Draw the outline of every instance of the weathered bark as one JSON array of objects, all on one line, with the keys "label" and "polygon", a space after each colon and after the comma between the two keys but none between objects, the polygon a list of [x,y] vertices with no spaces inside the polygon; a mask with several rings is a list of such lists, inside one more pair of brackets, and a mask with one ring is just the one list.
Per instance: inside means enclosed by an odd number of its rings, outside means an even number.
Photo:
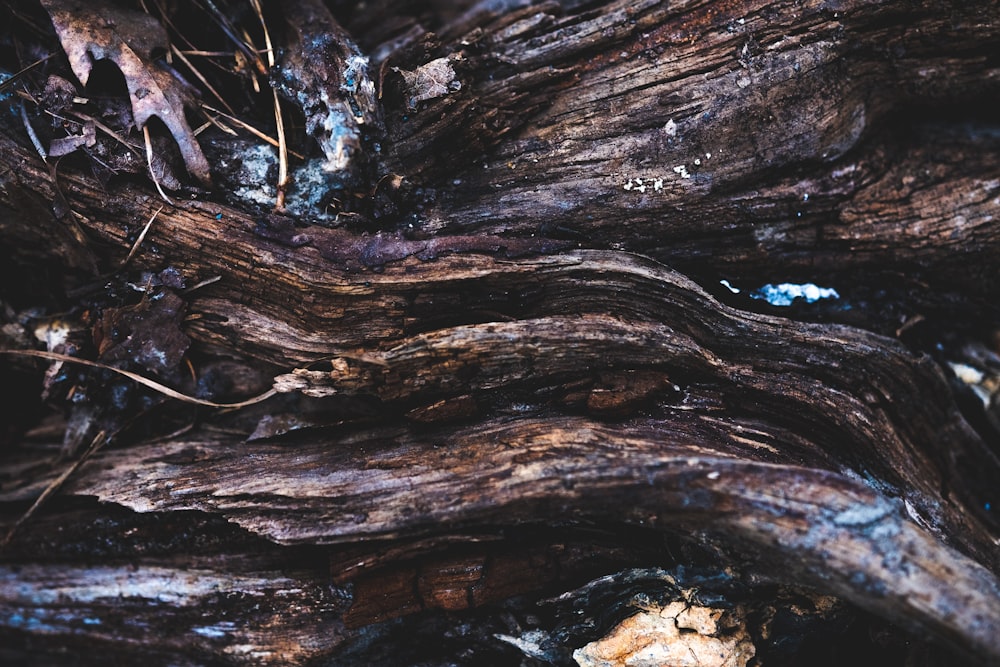
[{"label": "weathered bark", "polygon": [[[28,288],[9,283],[0,294],[10,348],[57,312],[76,327],[77,353],[148,374],[215,402],[236,401],[274,386],[279,395],[240,412],[208,411],[163,401],[108,374],[74,370],[43,385],[60,398],[75,385],[76,408],[43,422],[35,395],[18,388],[0,471],[0,510],[7,526],[64,470],[68,442],[85,442],[104,429],[115,437],[69,480],[51,506],[19,529],[0,562],[0,614],[5,658],[96,661],[99,655],[176,664],[231,663],[572,664],[572,653],[639,609],[678,600],[740,617],[764,665],[851,659],[830,649],[851,624],[896,623],[893,657],[924,650],[926,661],[1000,663],[1000,530],[995,513],[1000,485],[999,316],[991,300],[1000,276],[1000,161],[991,106],[1000,101],[1000,28],[996,2],[745,2],[484,3],[466,11],[344,10],[346,30],[371,57],[383,107],[351,132],[352,174],[334,177],[341,215],[275,214],[238,199],[232,172],[212,174],[219,189],[164,203],[146,181],[100,180],[77,165],[44,165],[10,115],[0,134],[0,235],[4,257]],[[746,296],[747,289],[787,279],[835,285],[839,300],[780,309]],[[434,61],[456,78],[424,100],[408,76]],[[4,357],[11,383],[39,383],[36,362]],[[126,267],[121,264],[149,218],[151,230]],[[980,372],[975,381],[954,376],[948,361]]]}]

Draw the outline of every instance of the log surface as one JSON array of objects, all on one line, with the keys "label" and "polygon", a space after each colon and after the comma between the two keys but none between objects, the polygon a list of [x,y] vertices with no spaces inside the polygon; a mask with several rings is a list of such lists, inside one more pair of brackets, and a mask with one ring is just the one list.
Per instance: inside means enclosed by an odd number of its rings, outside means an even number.
[{"label": "log surface", "polygon": [[[1000,662],[1000,524],[996,517],[1000,479],[1000,317],[992,300],[1000,273],[1000,165],[993,108],[1000,99],[1000,25],[995,2],[741,2],[484,3],[454,11],[338,5],[337,18],[368,58],[380,108],[350,131],[356,170],[327,182],[339,209],[276,212],[237,195],[245,185],[214,164],[217,191],[174,192],[167,206],[145,179],[102,176],[83,159],[42,162],[15,113],[4,118],[0,135],[0,220],[3,348],[30,348],[60,325],[71,333],[60,350],[140,373],[203,399],[229,403],[275,388],[276,396],[240,411],[209,410],[170,401],[112,374],[3,356],[2,378],[12,386],[0,474],[0,517],[10,527],[85,444],[103,432],[111,440],[75,473],[47,508],[20,527],[0,559],[0,654],[23,665],[34,655],[88,663],[90,653],[173,664],[361,664],[381,660],[561,664],[648,601],[739,605],[763,663],[795,664],[808,644],[776,639],[843,626],[847,617],[935,643],[926,661]],[[839,298],[779,307],[750,296],[755,287],[786,281],[835,286]],[[229,140],[209,129],[201,138],[217,156]],[[309,159],[330,159],[334,139],[325,136]],[[306,160],[290,186],[290,200],[303,194]],[[429,639],[425,654],[408,645],[407,636]]]}]

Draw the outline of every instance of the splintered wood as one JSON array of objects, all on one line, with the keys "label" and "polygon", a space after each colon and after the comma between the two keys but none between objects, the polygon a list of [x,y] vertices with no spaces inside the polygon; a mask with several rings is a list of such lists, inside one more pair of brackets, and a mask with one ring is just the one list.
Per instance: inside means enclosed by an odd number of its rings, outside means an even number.
[{"label": "splintered wood", "polygon": [[580,667],[744,667],[755,654],[755,647],[741,619],[742,610],[738,608],[726,610],[694,605],[677,600],[664,607],[644,610],[622,621],[605,637],[574,651],[573,657]]}]

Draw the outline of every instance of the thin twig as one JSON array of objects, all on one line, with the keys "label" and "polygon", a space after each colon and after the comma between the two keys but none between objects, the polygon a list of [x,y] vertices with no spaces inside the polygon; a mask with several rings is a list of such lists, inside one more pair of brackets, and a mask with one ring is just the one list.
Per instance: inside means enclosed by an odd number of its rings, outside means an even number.
[{"label": "thin twig", "polygon": [[[202,103],[201,106],[204,110],[217,114],[224,117],[231,122],[246,130],[258,138],[273,146],[280,148],[280,143],[278,139],[273,138],[238,118],[230,115],[209,105]],[[299,159],[306,159],[303,155],[293,151],[288,151],[289,154],[294,156]]]},{"label": "thin twig", "polygon": [[143,126],[143,132],[148,166],[150,175],[155,187],[160,195],[171,206],[175,205],[165,193],[159,183],[153,168],[153,156],[151,140],[148,126]]},{"label": "thin twig", "polygon": [[280,211],[284,209],[286,191],[289,182],[288,163],[288,150],[287,146],[282,111],[277,91],[272,89],[277,133],[278,137],[279,168],[277,188],[277,194],[275,206],[275,211]]},{"label": "thin twig", "polygon": [[171,50],[177,57],[194,75],[219,102],[231,113],[235,114],[235,112],[221,95],[215,89],[201,73],[185,56],[176,46],[171,45]]},{"label": "thin twig", "polygon": [[138,237],[132,246],[128,254],[121,264],[119,268],[120,269],[124,268],[134,256],[144,240],[153,222],[159,213],[163,210],[163,205],[155,211],[146,224]]},{"label": "thin twig", "polygon": [[141,155],[141,152],[131,143],[111,128],[92,116],[71,110],[68,113],[80,120],[92,122],[96,128],[101,130],[137,155]]},{"label": "thin twig", "polygon": [[186,290],[182,293],[186,294],[190,293],[196,290],[219,281],[222,279],[222,275],[216,275],[216,276],[202,280]]},{"label": "thin twig", "polygon": [[47,152],[36,134],[30,122],[23,102],[19,104],[21,118],[22,118],[25,128],[31,142],[44,163],[48,165],[47,158]]},{"label": "thin twig", "polygon": [[194,131],[195,135],[197,136],[211,125],[213,125],[223,132],[231,136],[238,136],[237,132],[220,121],[219,119],[203,109],[202,112],[208,121]]},{"label": "thin twig", "polygon": [[28,519],[32,517],[43,504],[62,487],[68,478],[72,475],[95,453],[111,438],[106,438],[106,433],[102,430],[97,435],[82,455],[61,474],[47,486],[42,493],[29,508],[13,525],[0,543],[0,550],[6,548],[13,538],[15,533]]},{"label": "thin twig", "polygon": [[57,353],[38,350],[0,350],[0,354],[35,357],[49,360],[69,362],[113,372],[128,378],[153,390],[174,399],[193,404],[222,409],[238,409],[261,402],[277,393],[273,388],[255,397],[239,402],[226,404],[209,401],[186,395],[155,381],[133,372],[121,369],[101,363]]},{"label": "thin twig", "polygon": [[53,53],[38,60],[26,66],[17,72],[9,76],[0,83],[0,94],[15,83],[19,77],[40,64],[45,62],[57,54]]},{"label": "thin twig", "polygon": [[261,6],[260,0],[250,0],[256,12],[261,24],[263,32],[269,68],[274,68],[275,64],[274,50],[267,25],[263,15],[262,4]]}]

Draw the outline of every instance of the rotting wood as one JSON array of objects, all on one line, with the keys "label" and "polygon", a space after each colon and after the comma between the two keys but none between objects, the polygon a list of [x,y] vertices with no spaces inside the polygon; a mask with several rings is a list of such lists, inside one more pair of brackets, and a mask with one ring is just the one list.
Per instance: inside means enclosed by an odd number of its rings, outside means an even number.
[{"label": "rotting wood", "polygon": [[[82,466],[49,514],[36,517],[4,555],[0,615],[14,656],[30,655],[36,636],[81,656],[99,646],[117,656],[195,664],[208,660],[274,664],[318,660],[364,663],[395,645],[399,662],[422,660],[392,628],[451,637],[433,652],[536,660],[538,664],[570,664],[571,652],[616,626],[585,581],[626,567],[702,565],[751,591],[719,593],[731,602],[748,595],[750,616],[802,608],[773,592],[780,583],[818,609],[829,594],[981,663],[1000,660],[996,493],[1000,476],[989,389],[996,351],[998,164],[993,120],[966,108],[999,100],[995,3],[746,2],[487,3],[453,14],[390,12],[380,5],[339,17],[371,61],[386,130],[377,143],[353,142],[352,150],[373,150],[361,181],[342,189],[338,212],[282,216],[204,191],[163,210],[125,272],[114,273],[161,202],[149,184],[96,179],[74,162],[50,170],[13,125],[0,134],[0,231],[5,255],[30,275],[56,274],[29,292],[42,305],[73,309],[85,338],[98,321],[83,311],[130,312],[129,291],[185,303],[194,381],[175,368],[141,367],[215,402],[233,401],[275,385],[283,395],[239,414],[168,413],[141,419],[120,444]],[[60,439],[39,426],[0,461],[0,499],[7,524],[60,472],[47,464]],[[746,297],[747,289],[788,279],[834,285],[849,308],[797,305],[783,311]],[[69,427],[132,418],[145,398],[134,391],[114,405],[107,381],[70,369],[80,395],[105,404],[103,411],[71,414]],[[405,74],[446,60],[452,80],[421,100]],[[22,346],[39,317],[8,308],[3,335]],[[609,579],[616,610],[641,607],[625,577]],[[565,590],[591,625],[578,633],[554,597]],[[773,648],[760,629],[751,631],[761,657]],[[674,591],[657,600],[660,608],[691,596]],[[835,626],[838,614],[823,612],[815,622]],[[978,404],[963,383],[987,392]],[[20,361],[10,377],[33,377]]]}]

